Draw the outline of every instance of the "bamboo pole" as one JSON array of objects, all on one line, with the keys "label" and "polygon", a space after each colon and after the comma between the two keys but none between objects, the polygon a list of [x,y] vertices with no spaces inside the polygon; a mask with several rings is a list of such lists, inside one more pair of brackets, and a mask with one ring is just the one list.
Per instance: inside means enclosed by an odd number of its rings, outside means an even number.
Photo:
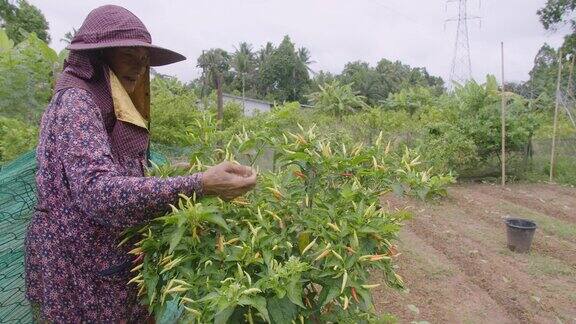
[{"label": "bamboo pole", "polygon": [[564,102],[563,106],[570,120],[575,127],[576,127],[576,120],[575,120],[573,115],[570,110],[573,105],[572,103],[574,98],[573,89],[573,73],[575,62],[576,57],[576,53],[572,52],[572,58],[569,70],[568,86],[567,93],[568,98],[568,102]]},{"label": "bamboo pole", "polygon": [[504,46],[502,41],[501,44],[501,49],[502,87],[501,110],[501,185],[505,187],[506,181],[506,140],[505,142],[506,136],[506,96],[505,89],[504,66]]},{"label": "bamboo pole", "polygon": [[550,163],[550,177],[549,179],[551,183],[553,181],[555,161],[556,138],[557,128],[558,113],[559,107],[560,86],[561,82],[562,64],[562,51],[563,50],[559,49],[558,56],[558,71],[557,80],[556,95],[554,115],[552,145]]},{"label": "bamboo pole", "polygon": [[575,53],[572,53],[572,57],[571,64],[569,70],[568,89],[567,88],[568,97],[571,98],[573,97],[573,89],[572,91],[573,83],[572,79],[573,77],[573,73],[575,61],[576,56]]}]

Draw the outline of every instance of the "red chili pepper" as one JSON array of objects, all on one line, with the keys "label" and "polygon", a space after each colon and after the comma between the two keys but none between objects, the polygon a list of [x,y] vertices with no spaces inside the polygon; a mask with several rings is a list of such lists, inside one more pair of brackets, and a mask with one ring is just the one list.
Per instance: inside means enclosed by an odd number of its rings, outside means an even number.
[{"label": "red chili pepper", "polygon": [[306,178],[305,174],[300,171],[295,171],[293,172],[294,176],[295,176],[301,179],[305,179]]},{"label": "red chili pepper", "polygon": [[356,291],[354,287],[352,287],[351,290],[352,295],[354,299],[357,302],[355,303],[359,303],[359,299],[358,299]]}]

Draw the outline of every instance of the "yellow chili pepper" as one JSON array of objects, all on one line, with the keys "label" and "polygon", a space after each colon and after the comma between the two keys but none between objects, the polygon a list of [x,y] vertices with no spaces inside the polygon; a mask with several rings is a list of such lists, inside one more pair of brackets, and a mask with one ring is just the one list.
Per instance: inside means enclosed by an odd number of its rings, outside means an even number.
[{"label": "yellow chili pepper", "polygon": [[347,270],[345,270],[343,276],[341,288],[341,293],[343,293],[347,283],[348,275]]},{"label": "yellow chili pepper", "polygon": [[134,272],[139,270],[143,267],[143,263],[140,264],[132,269],[131,270],[130,272]]},{"label": "yellow chili pepper", "polygon": [[330,227],[336,231],[339,232],[341,232],[340,228],[336,225],[332,223],[328,222],[326,225]]},{"label": "yellow chili pepper", "polygon": [[302,255],[306,253],[316,242],[316,238],[311,242],[303,249],[301,253]]},{"label": "yellow chili pepper", "polygon": [[344,261],[341,255],[336,252],[337,251],[331,250],[332,254],[337,257],[340,261]]}]

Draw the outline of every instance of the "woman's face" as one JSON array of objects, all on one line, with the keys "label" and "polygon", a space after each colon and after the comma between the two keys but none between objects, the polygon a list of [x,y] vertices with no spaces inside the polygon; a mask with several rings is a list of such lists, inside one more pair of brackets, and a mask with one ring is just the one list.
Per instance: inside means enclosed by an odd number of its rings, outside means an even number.
[{"label": "woman's face", "polygon": [[120,81],[123,86],[129,94],[133,93],[138,80],[140,79],[147,70],[149,63],[149,58],[148,49],[141,47],[119,47],[104,50],[104,59]]}]

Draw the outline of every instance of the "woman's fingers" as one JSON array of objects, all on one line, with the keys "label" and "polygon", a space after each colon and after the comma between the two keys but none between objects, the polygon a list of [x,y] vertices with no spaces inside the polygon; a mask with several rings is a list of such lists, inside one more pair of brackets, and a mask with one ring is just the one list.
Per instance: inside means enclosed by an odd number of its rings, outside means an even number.
[{"label": "woman's fingers", "polygon": [[248,177],[252,175],[254,173],[252,168],[245,166],[229,162],[226,169],[227,172],[232,173],[239,175],[243,177]]},{"label": "woman's fingers", "polygon": [[216,195],[225,199],[231,199],[244,194],[255,186],[257,179],[257,175],[256,171],[249,167],[229,162],[223,162],[207,170],[204,174],[203,180],[204,192],[209,195]]},{"label": "woman's fingers", "polygon": [[256,172],[252,172],[252,173],[246,176],[242,177],[240,177],[239,181],[241,189],[242,188],[251,188],[255,186],[257,180],[257,176]]},{"label": "woman's fingers", "polygon": [[236,196],[242,195],[253,188],[256,184],[257,180],[257,176],[254,172],[253,174],[247,177],[243,177],[238,175],[233,176],[234,180],[229,189],[229,193]]}]

